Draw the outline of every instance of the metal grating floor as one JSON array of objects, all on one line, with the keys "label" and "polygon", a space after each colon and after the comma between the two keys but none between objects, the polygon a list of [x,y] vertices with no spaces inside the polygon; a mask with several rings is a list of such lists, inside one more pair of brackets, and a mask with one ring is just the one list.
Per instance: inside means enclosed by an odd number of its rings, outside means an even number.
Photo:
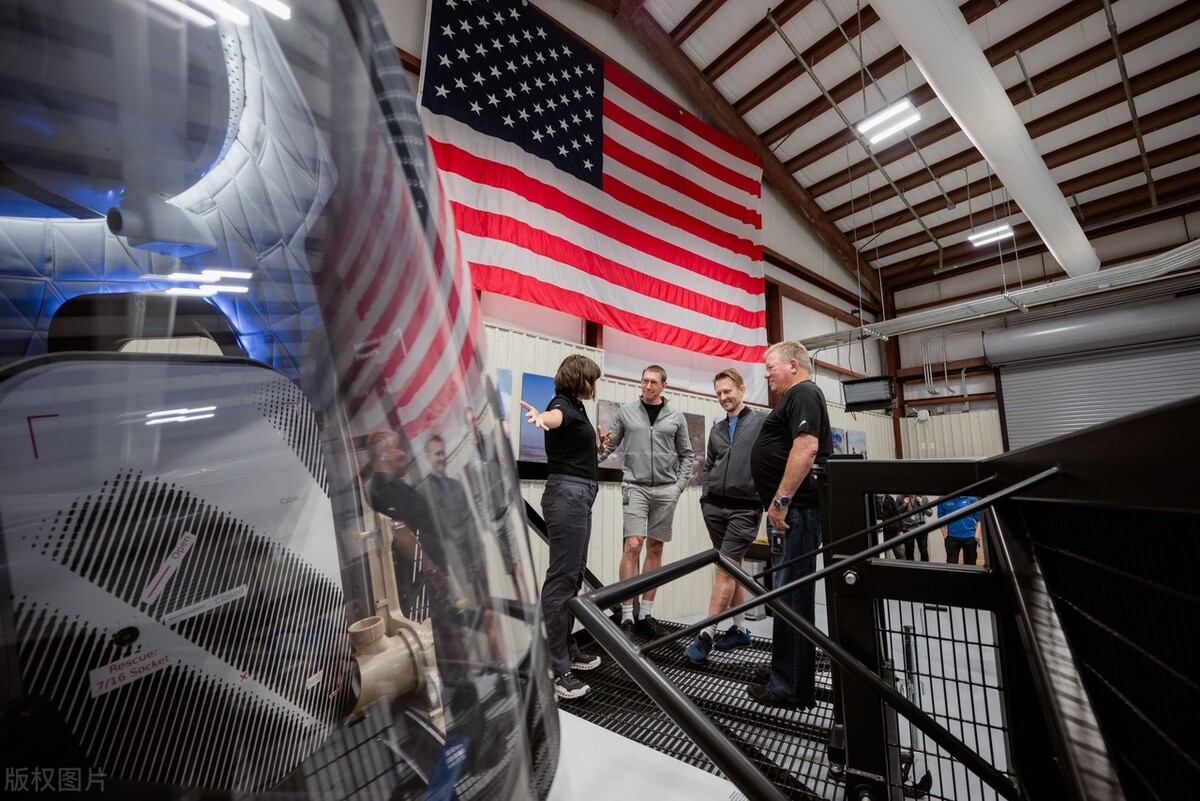
[{"label": "metal grating floor", "polygon": [[[732,651],[714,651],[704,666],[693,665],[682,653],[689,640],[668,644],[649,656],[651,660],[790,799],[834,799],[842,786],[829,775],[826,748],[832,721],[828,659],[818,651],[818,705],[810,710],[770,708],[751,700],[744,689],[754,668],[769,664],[771,640],[754,636],[750,646]],[[675,723],[606,655],[600,667],[580,675],[593,690],[586,698],[561,703],[574,715],[715,775],[723,775]],[[683,625],[661,622],[665,630],[681,629]],[[645,645],[650,639],[634,635],[634,641]],[[598,644],[584,650],[600,652]]]}]

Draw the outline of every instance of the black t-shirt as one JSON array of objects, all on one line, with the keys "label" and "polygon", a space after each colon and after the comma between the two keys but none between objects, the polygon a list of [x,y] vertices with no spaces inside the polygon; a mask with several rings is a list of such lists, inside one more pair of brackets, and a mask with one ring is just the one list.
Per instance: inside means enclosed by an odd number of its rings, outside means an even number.
[{"label": "black t-shirt", "polygon": [[422,547],[439,567],[445,567],[445,551],[441,538],[441,533],[425,496],[409,485],[400,476],[375,472],[365,476],[365,487],[368,502],[374,510],[396,520],[405,522],[420,542]]},{"label": "black t-shirt", "polygon": [[[757,492],[764,507],[768,507],[775,495],[785,470],[788,458],[796,436],[805,432],[818,438],[818,460],[832,454],[832,435],[825,398],[819,387],[813,381],[805,381],[790,388],[783,396],[765,420],[751,455],[751,470]],[[818,502],[817,490],[810,474],[793,495],[792,504],[803,507],[815,507]]]},{"label": "black t-shirt", "polygon": [[591,424],[582,401],[562,395],[555,395],[548,404],[546,411],[558,409],[563,414],[563,423],[558,427],[545,432],[545,447],[548,463],[548,472],[574,476],[593,480],[597,480],[597,459],[598,453],[596,433]]},{"label": "black t-shirt", "polygon": [[653,405],[642,402],[642,405],[648,416],[650,425],[653,426],[660,412],[666,405],[662,403]]}]

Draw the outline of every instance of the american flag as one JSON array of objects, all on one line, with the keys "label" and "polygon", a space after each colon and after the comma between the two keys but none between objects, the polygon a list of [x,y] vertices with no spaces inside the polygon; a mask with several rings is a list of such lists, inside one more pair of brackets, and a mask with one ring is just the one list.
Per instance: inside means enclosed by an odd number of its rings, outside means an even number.
[{"label": "american flag", "polygon": [[[451,423],[460,424],[464,406],[479,403],[468,395],[481,389],[483,327],[468,274],[459,253],[446,202],[428,157],[414,102],[394,49],[376,13],[364,18],[370,29],[359,33],[374,73],[376,94],[364,97],[352,92],[333,93],[334,113],[341,134],[334,137],[336,163],[340,165],[339,190],[332,199],[337,225],[330,233],[329,255],[320,272],[320,295],[348,414],[356,434],[385,424],[414,440],[431,430],[445,432]],[[338,74],[361,68],[358,52],[341,53]]]},{"label": "american flag", "polygon": [[761,165],[748,149],[700,121],[592,51],[529,4],[504,0],[431,0],[422,81],[422,112],[475,287],[550,307],[654,341],[741,362],[759,362],[766,342],[764,285],[760,238]]}]

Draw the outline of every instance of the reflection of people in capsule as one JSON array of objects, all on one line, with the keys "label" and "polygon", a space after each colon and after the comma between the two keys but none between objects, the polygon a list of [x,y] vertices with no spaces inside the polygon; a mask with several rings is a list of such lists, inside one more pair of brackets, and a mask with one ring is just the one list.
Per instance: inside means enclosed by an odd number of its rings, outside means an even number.
[{"label": "reflection of people in capsule", "polygon": [[492,607],[482,543],[476,535],[477,529],[465,488],[460,481],[447,475],[447,457],[445,440],[440,434],[433,434],[426,439],[424,450],[431,472],[423,481],[420,490],[429,503],[443,536],[442,547],[453,564],[461,566],[468,596],[460,606],[463,610],[476,612],[478,623],[468,622],[474,628],[479,628],[486,635],[489,661],[504,662],[504,649],[496,623]]},{"label": "reflection of people in capsule", "polygon": [[407,443],[396,432],[378,431],[371,434],[368,440],[370,461],[363,471],[362,476],[367,499],[372,508],[393,520],[391,549],[402,596],[400,600],[404,614],[412,618],[419,587],[414,586],[414,575],[440,580],[445,561],[439,537],[434,534],[436,525],[426,500],[404,477],[411,465],[411,454]]},{"label": "reflection of people in capsule", "polygon": [[[489,742],[481,738],[489,704],[504,697],[500,692],[485,697],[475,683],[471,666],[490,659],[498,662],[505,655],[487,593],[486,572],[470,554],[474,524],[464,487],[455,479],[446,476],[445,440],[435,433],[428,438],[425,449],[432,473],[416,488],[405,479],[413,460],[407,442],[394,431],[377,431],[368,438],[370,461],[361,474],[370,506],[394,520],[392,551],[398,574],[406,567],[411,576],[414,563],[428,590],[429,613],[433,626],[438,667],[445,690],[443,697],[448,716],[447,729],[469,744],[467,771],[494,763],[503,752],[502,739]],[[477,632],[484,633],[482,648]]]},{"label": "reflection of people in capsule", "polygon": [[445,539],[424,495],[405,480],[412,461],[408,443],[394,431],[379,431],[370,435],[368,442],[371,460],[362,474],[367,500],[373,508],[393,520],[392,553],[399,584],[403,584],[401,604],[405,615],[414,619],[413,610],[423,582],[428,591],[429,615],[433,622],[440,674],[447,683],[463,675],[468,665],[461,629]]},{"label": "reflection of people in capsule", "polygon": [[511,577],[517,601],[525,602],[528,596],[523,583],[515,533],[512,523],[502,464],[493,437],[484,435],[479,426],[474,410],[468,407],[464,414],[470,436],[472,452],[467,468],[468,481],[477,508],[497,540],[506,571]]}]

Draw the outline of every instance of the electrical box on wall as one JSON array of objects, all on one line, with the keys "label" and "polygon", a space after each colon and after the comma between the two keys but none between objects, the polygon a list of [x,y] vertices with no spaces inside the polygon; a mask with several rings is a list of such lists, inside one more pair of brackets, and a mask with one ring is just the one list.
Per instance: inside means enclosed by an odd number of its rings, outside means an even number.
[{"label": "electrical box on wall", "polygon": [[847,412],[870,410],[889,409],[895,407],[896,395],[894,378],[886,375],[842,381],[844,403]]}]

